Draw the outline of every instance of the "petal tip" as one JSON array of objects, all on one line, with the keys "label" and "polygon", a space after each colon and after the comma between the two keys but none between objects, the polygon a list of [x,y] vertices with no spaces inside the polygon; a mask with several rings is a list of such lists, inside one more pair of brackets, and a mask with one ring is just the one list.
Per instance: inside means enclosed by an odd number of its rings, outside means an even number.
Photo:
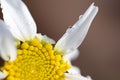
[{"label": "petal tip", "polygon": [[4,70],[2,71],[0,71],[0,80],[5,79],[7,75],[6,76],[6,71]]},{"label": "petal tip", "polygon": [[69,28],[59,41],[57,43],[55,46],[56,48],[56,46],[64,50],[75,49],[76,49],[80,46],[84,39],[87,33],[92,22],[98,11],[98,7],[94,5],[96,3],[93,2],[83,15],[80,16],[78,21],[71,27],[73,28]]}]

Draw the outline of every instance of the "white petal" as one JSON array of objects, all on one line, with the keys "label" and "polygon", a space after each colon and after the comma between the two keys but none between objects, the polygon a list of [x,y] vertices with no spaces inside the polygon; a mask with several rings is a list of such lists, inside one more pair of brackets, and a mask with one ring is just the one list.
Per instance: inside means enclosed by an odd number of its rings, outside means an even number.
[{"label": "white petal", "polygon": [[73,28],[69,28],[59,41],[57,43],[55,47],[57,50],[58,48],[65,51],[70,50],[72,51],[73,50],[78,48],[81,44],[85,37],[92,22],[98,11],[98,7],[94,6],[94,3],[92,4],[91,5],[87,10],[84,15],[80,16],[80,19],[71,27]]},{"label": "white petal", "polygon": [[54,44],[55,44],[55,40],[54,40],[51,38],[45,35],[41,35],[40,33],[35,35],[41,40],[44,40],[49,43]]},{"label": "white petal", "polygon": [[16,57],[17,53],[16,55],[16,50],[13,37],[9,30],[8,31],[7,27],[1,19],[0,22],[0,54],[1,58],[3,58],[5,60],[9,60],[10,57],[10,61],[13,61]]},{"label": "white petal", "polygon": [[66,79],[64,80],[92,80],[90,77],[90,76],[85,77],[81,75],[81,73],[78,67],[74,66],[72,66],[72,68],[68,70],[68,73],[65,73]]},{"label": "white petal", "polygon": [[78,49],[73,50],[75,51],[70,51],[66,52],[65,56],[64,54],[66,60],[67,59],[70,61],[75,59],[79,56],[79,52]]},{"label": "white petal", "polygon": [[80,69],[78,67],[74,66],[71,66],[73,67],[69,69],[68,72],[72,74],[80,74]]},{"label": "white petal", "polygon": [[33,19],[26,6],[22,1],[23,0],[1,0],[1,4],[3,15],[4,20],[8,26],[9,26],[12,33],[14,37],[20,40],[25,41],[23,40],[28,40],[34,37],[36,33],[36,25]]},{"label": "white petal", "polygon": [[0,70],[0,80],[4,79],[6,76],[6,71],[1,72]]},{"label": "white petal", "polygon": [[65,80],[92,80],[89,76],[85,77],[79,74],[74,74],[66,73],[65,76],[66,76]]}]

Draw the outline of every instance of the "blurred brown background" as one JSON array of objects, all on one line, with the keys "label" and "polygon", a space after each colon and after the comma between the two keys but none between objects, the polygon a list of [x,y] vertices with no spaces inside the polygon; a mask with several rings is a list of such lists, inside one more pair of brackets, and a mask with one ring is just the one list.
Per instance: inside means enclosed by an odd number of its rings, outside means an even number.
[{"label": "blurred brown background", "polygon": [[84,75],[90,75],[93,79],[94,80],[120,80],[120,36],[120,1],[118,0],[24,0],[32,14],[35,20],[38,27],[38,32],[45,34],[54,39],[57,41],[64,33],[68,27],[69,26],[74,24],[78,19],[79,15],[83,14],[90,4],[94,1],[97,6],[99,6],[99,10],[98,14],[94,20],[88,33],[88,34],[85,39],[81,46],[79,48],[80,52],[80,56],[76,59],[78,60],[73,61],[73,64],[77,66],[81,69],[81,73]]}]

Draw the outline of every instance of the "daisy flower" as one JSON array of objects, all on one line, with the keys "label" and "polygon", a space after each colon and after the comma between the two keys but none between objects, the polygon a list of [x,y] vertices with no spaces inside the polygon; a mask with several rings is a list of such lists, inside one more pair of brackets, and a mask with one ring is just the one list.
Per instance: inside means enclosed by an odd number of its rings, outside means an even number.
[{"label": "daisy flower", "polygon": [[78,51],[77,49],[81,44],[86,35],[91,24],[98,11],[98,7],[93,5],[95,4],[93,3],[92,3],[85,13],[79,17],[79,19],[71,28],[67,29],[66,33],[60,38],[56,44],[54,40],[49,38],[45,35],[41,35],[41,33],[37,33],[36,26],[36,25],[28,10],[26,6],[22,1],[23,0],[0,0],[3,16],[4,21],[0,19],[0,57],[4,60],[4,64],[0,67],[0,80],[91,80],[90,76],[85,77],[81,75],[79,69],[71,64],[71,60],[78,56]]}]

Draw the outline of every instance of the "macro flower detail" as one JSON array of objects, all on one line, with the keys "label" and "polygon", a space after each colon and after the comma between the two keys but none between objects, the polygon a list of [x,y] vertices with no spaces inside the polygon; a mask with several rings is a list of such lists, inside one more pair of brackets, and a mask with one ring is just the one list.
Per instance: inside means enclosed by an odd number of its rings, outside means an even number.
[{"label": "macro flower detail", "polygon": [[5,62],[4,67],[2,67],[2,69],[7,71],[8,73],[8,75],[7,80],[23,80],[21,79],[28,80],[57,80],[55,79],[60,80],[64,80],[65,75],[64,77],[63,73],[66,72],[70,67],[70,66],[67,61],[63,61],[62,57],[62,53],[58,52],[53,50],[53,48],[51,44],[44,41],[39,41],[39,39],[35,38],[30,41],[20,42],[22,43],[17,44],[17,50],[18,56],[17,54],[17,59],[16,59],[12,62]]},{"label": "macro flower detail", "polygon": [[3,16],[4,21],[0,20],[0,57],[4,60],[4,64],[0,67],[0,80],[91,80],[90,76],[85,77],[81,75],[79,69],[71,64],[71,60],[75,58],[78,54],[78,50],[77,49],[81,44],[85,37],[92,22],[98,11],[98,7],[93,5],[95,4],[93,3],[92,3],[85,13],[79,17],[79,20],[70,28],[66,31],[66,32],[56,44],[54,40],[50,38],[45,35],[41,35],[39,32],[37,35],[36,24],[33,19],[26,6],[22,1],[23,0],[0,0]]}]

